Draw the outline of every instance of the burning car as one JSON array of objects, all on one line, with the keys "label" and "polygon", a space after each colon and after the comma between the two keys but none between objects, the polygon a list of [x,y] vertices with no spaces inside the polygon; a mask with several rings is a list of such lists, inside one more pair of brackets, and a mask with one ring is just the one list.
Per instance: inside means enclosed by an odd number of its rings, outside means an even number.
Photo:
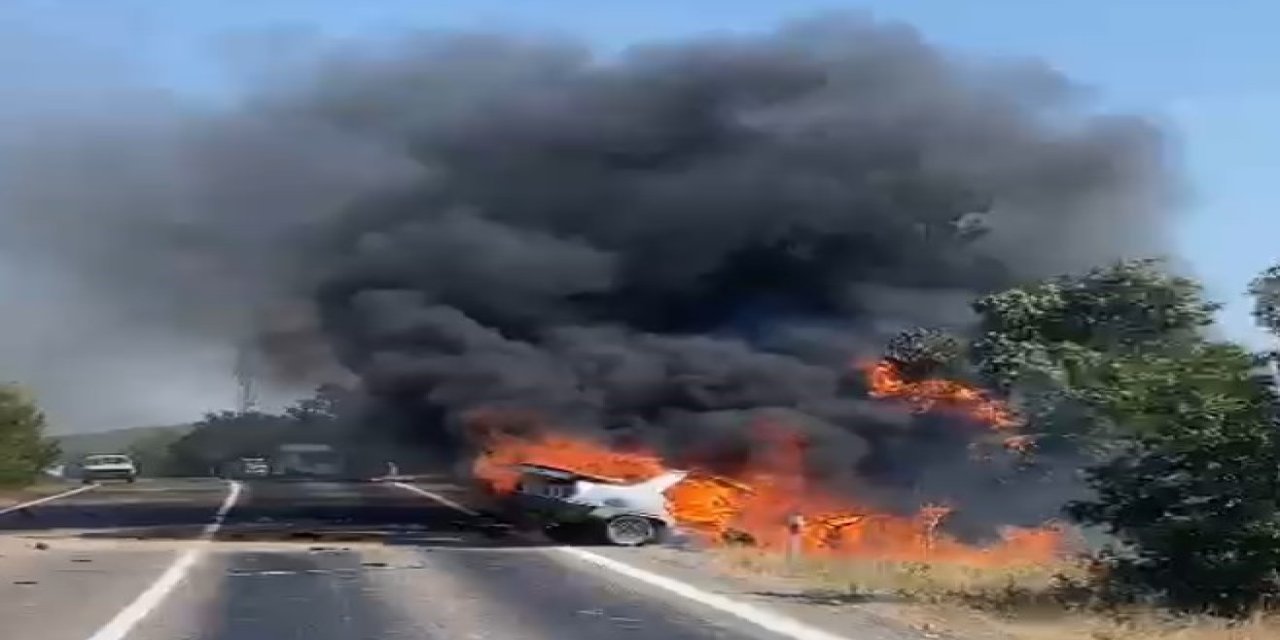
[{"label": "burning car", "polygon": [[523,464],[517,467],[519,478],[512,499],[519,509],[550,527],[570,529],[581,527],[595,527],[609,543],[621,546],[637,546],[657,541],[677,523],[669,509],[665,492],[685,479],[688,473],[683,471],[670,471],[641,482],[632,482],[541,465]]}]

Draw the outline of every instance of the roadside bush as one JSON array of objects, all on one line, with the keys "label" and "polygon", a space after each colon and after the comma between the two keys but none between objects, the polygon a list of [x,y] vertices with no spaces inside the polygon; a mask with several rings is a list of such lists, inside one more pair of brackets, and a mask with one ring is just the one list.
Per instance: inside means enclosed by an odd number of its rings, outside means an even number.
[{"label": "roadside bush", "polygon": [[43,436],[46,426],[45,417],[28,395],[14,385],[0,385],[0,486],[9,487],[26,486],[38,479],[41,473],[56,460],[58,453],[56,444]]},{"label": "roadside bush", "polygon": [[1252,358],[1237,346],[1207,343],[1189,351],[1169,356],[1148,356],[1114,364],[1108,372],[1109,390],[1094,395],[1095,405],[1108,416],[1133,428],[1107,460],[1087,470],[1096,497],[1070,505],[1069,512],[1080,522],[1104,526],[1124,544],[1105,558],[1114,592],[1136,599],[1149,595],[1175,608],[1238,616],[1280,599],[1280,442],[1270,418],[1269,396],[1252,378]]},{"label": "roadside bush", "polygon": [[[981,335],[969,347],[970,357],[990,385],[1012,395],[1030,424],[1039,454],[1066,454],[1083,461],[1092,497],[1067,509],[1078,522],[1104,527],[1118,540],[1114,549],[1096,559],[1107,569],[1100,593],[1106,600],[1161,603],[1180,609],[1241,616],[1280,597],[1280,446],[1269,392],[1255,379],[1255,358],[1237,345],[1212,342],[1205,337],[1218,305],[1205,301],[1200,283],[1171,273],[1159,261],[1141,260],[1116,264],[992,294],[975,301]],[[1273,299],[1259,314],[1260,319],[1280,317]]]}]

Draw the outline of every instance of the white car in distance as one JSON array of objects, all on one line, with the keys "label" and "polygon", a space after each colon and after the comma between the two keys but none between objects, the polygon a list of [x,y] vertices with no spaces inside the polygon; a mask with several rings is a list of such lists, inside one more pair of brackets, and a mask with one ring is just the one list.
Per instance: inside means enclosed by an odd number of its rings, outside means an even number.
[{"label": "white car in distance", "polygon": [[136,465],[129,456],[121,454],[98,454],[87,456],[83,459],[80,466],[82,482],[86,484],[103,480],[122,480],[129,483],[135,482],[138,472]]}]

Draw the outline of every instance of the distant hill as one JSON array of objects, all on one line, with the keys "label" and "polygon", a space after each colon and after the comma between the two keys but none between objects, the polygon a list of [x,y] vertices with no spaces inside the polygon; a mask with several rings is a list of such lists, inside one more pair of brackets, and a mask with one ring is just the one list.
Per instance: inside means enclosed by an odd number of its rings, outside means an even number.
[{"label": "distant hill", "polygon": [[54,436],[62,450],[61,462],[73,462],[86,455],[94,453],[109,453],[124,452],[136,443],[144,439],[162,434],[171,434],[176,437],[183,435],[192,430],[192,424],[140,427],[120,429],[108,431]]}]

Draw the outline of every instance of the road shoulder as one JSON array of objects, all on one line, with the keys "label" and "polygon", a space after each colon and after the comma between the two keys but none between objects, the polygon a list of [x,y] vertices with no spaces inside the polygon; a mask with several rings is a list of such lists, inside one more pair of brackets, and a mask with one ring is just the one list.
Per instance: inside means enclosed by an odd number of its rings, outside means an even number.
[{"label": "road shoulder", "polygon": [[857,640],[915,640],[938,637],[929,626],[916,624],[902,619],[880,603],[838,601],[813,597],[804,584],[780,576],[754,575],[735,571],[716,554],[702,551],[661,546],[651,546],[638,549],[591,547],[583,551],[695,587],[699,590],[767,611],[775,612],[806,625],[835,633],[845,633],[855,628]]},{"label": "road shoulder", "polygon": [[79,483],[61,482],[50,482],[17,489],[8,489],[0,490],[0,515],[38,504],[77,494],[92,489],[95,485],[83,485]]}]

